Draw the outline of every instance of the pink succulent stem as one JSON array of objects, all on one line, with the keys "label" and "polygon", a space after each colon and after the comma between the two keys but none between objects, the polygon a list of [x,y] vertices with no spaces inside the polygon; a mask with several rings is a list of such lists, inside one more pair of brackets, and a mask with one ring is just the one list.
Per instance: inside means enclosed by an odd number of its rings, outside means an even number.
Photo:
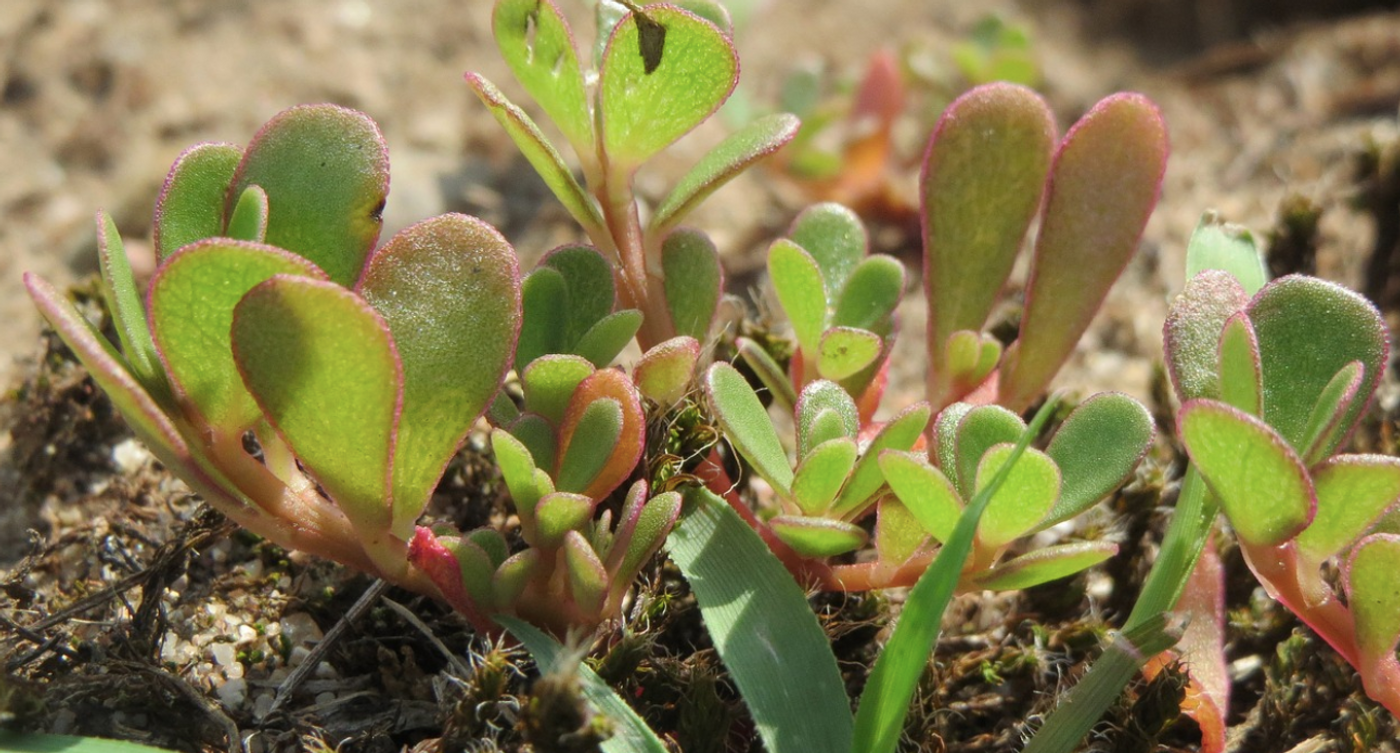
[{"label": "pink succulent stem", "polygon": [[[1285,605],[1339,653],[1350,664],[1363,672],[1360,653],[1355,637],[1355,621],[1350,611],[1336,597],[1331,588],[1320,582],[1320,576],[1302,571],[1295,541],[1288,541],[1275,547],[1252,546],[1241,542],[1246,562],[1271,595]],[[1392,692],[1400,702],[1400,686]]]}]

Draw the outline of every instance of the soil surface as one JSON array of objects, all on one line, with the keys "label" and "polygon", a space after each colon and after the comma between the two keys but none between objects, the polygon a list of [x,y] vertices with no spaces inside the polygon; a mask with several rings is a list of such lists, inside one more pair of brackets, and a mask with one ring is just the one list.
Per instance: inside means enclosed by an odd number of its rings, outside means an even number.
[{"label": "soil surface", "polygon": [[[577,231],[459,77],[472,69],[518,94],[490,39],[490,3],[401,0],[260,3],[247,0],[5,0],[0,29],[0,384],[8,385],[0,417],[0,625],[0,725],[136,739],[183,750],[437,750],[519,749],[589,750],[587,737],[550,734],[579,727],[577,707],[535,703],[548,688],[530,688],[528,662],[513,649],[479,643],[443,608],[394,590],[374,600],[352,625],[340,619],[372,584],[365,578],[234,532],[154,463],[53,337],[44,333],[19,277],[29,271],[90,297],[96,264],[93,212],[112,213],[139,270],[151,271],[150,214],[169,163],[197,141],[245,142],[263,121],[292,104],[327,101],[362,109],[378,121],[391,150],[392,184],[383,236],[444,210],[477,214],[503,230],[528,265]],[[917,265],[919,236],[909,223],[921,147],[948,92],[964,85],[947,52],[989,12],[1029,28],[1045,94],[1064,127],[1111,91],[1141,90],[1161,105],[1174,148],[1159,205],[1133,262],[1061,380],[1081,393],[1117,388],[1149,402],[1167,298],[1181,286],[1184,243],[1204,210],[1214,209],[1265,237],[1278,264],[1381,293],[1395,288],[1366,271],[1375,248],[1396,245],[1400,87],[1400,12],[1339,3],[1325,19],[1304,3],[1169,3],[1164,0],[986,1],[746,2],[736,12],[743,79],[735,106],[680,143],[638,179],[641,194],[653,198],[746,113],[773,108],[784,78],[799,66],[819,69],[835,92],[859,78],[871,53],[885,48],[922,62],[921,76],[899,121],[883,200],[867,208],[875,245]],[[1163,518],[1153,495],[1119,498],[1104,515],[1124,542],[1124,555],[1056,598],[1050,591],[956,603],[909,740],[910,749],[1010,751],[1097,648],[1100,634],[1125,614]],[[1222,552],[1231,580],[1232,749],[1252,751],[1396,750],[1396,721],[1358,693],[1355,673],[1259,591],[1228,545]],[[659,606],[641,647],[615,641],[605,658],[652,722],[684,750],[750,750],[749,723],[697,624],[676,574],[659,562],[640,591]],[[757,170],[724,188],[690,220],[715,238],[738,294],[761,287],[762,249],[815,194],[775,170]],[[1104,750],[1194,750],[1200,738],[1191,721],[1176,719],[1171,671],[1115,710],[1089,746]],[[843,660],[868,664],[890,597],[818,598]],[[922,301],[910,295],[889,407],[916,395],[923,382]],[[452,518],[488,470],[469,452],[450,469],[432,514]],[[295,667],[313,672],[273,708]],[[577,27],[588,28],[581,3],[563,1]]]}]

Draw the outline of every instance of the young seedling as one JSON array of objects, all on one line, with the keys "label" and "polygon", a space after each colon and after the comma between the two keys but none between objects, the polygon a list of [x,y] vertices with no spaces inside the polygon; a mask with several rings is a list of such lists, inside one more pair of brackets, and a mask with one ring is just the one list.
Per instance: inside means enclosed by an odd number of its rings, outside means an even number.
[{"label": "young seedling", "polygon": [[760,119],[720,143],[697,163],[656,206],[645,223],[633,187],[634,174],[647,161],[707,119],[727,99],[737,80],[738,62],[727,12],[718,4],[707,0],[642,6],[606,1],[599,4],[599,47],[595,73],[586,74],[569,25],[552,0],[498,0],[493,17],[494,34],[502,54],[519,83],[558,127],[578,158],[584,180],[582,185],[533,120],[481,75],[468,72],[467,81],[559,199],[618,270],[621,305],[642,313],[638,338],[645,349],[677,335],[706,339],[721,292],[721,272],[714,246],[699,231],[676,229],[685,216],[717,188],[790,140],[798,128],[795,117],[780,114]]},{"label": "young seedling", "polygon": [[244,149],[228,144],[197,145],[175,163],[158,202],[154,227],[158,267],[147,291],[139,290],[111,218],[99,213],[98,230],[103,286],[122,344],[119,353],[52,287],[32,275],[25,279],[38,306],[153,452],[212,505],[245,527],[282,545],[344,562],[399,584],[433,594],[433,586],[407,562],[414,524],[457,446],[497,392],[510,364],[519,325],[520,288],[514,251],[494,229],[471,217],[449,214],[414,225],[375,249],[387,187],[388,161],[378,128],[361,113],[327,105],[292,108],[273,118]]}]

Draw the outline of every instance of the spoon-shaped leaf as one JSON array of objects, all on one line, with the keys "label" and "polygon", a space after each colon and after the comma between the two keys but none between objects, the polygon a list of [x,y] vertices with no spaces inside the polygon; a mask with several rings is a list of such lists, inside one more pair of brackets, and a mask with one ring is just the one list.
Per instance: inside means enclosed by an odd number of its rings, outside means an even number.
[{"label": "spoon-shaped leaf", "polygon": [[245,189],[254,184],[266,191],[269,210],[266,243],[297,253],[315,263],[334,281],[346,286],[353,285],[378,237],[382,222],[380,215],[388,193],[389,165],[384,141],[375,123],[362,113],[332,105],[304,105],[285,110],[267,123],[254,137],[243,156],[226,201],[229,211]]},{"label": "spoon-shaped leaf", "polygon": [[388,324],[403,368],[403,395],[394,455],[394,524],[396,534],[406,540],[448,461],[499,389],[511,362],[520,324],[521,295],[517,262],[513,249],[495,229],[481,221],[458,213],[426,220],[399,233],[371,256],[358,290]]},{"label": "spoon-shaped leaf", "polygon": [[[619,598],[624,590],[630,587],[637,573],[647,560],[659,549],[674,526],[680,514],[682,499],[679,493],[673,491],[660,494],[646,501],[635,516],[619,524],[616,542],[607,562],[608,570],[614,577],[613,588]],[[644,491],[640,498],[646,498]]]},{"label": "spoon-shaped leaf", "polygon": [[566,570],[570,586],[570,595],[582,613],[588,615],[600,614],[609,589],[609,581],[608,574],[597,554],[583,535],[576,530],[571,530],[565,534],[563,551]]},{"label": "spoon-shaped leaf", "polygon": [[536,514],[538,529],[538,538],[530,544],[545,550],[553,550],[563,545],[566,535],[570,532],[578,531],[588,524],[593,515],[596,504],[595,500],[585,495],[557,491],[542,498],[536,508]]},{"label": "spoon-shaped leaf", "polygon": [[[1365,376],[1356,398],[1344,413],[1335,436],[1338,442],[1350,432],[1373,394],[1389,352],[1386,327],[1373,305],[1361,296],[1338,285],[1311,277],[1286,276],[1264,287],[1249,305],[1249,315],[1258,337],[1264,389],[1264,419],[1295,447],[1304,447],[1306,426],[1320,395],[1341,368],[1356,360],[1365,365]],[[1335,449],[1335,444],[1324,448],[1324,455]]]},{"label": "spoon-shaped leaf", "polygon": [[1235,278],[1221,270],[1207,270],[1190,278],[1183,290],[1171,304],[1164,326],[1164,351],[1167,369],[1175,392],[1180,400],[1220,397],[1220,336],[1226,322],[1248,304],[1248,296]]},{"label": "spoon-shaped leaf", "polygon": [[387,324],[365,300],[334,283],[279,274],[251,290],[235,308],[231,332],[234,357],[247,387],[267,417],[311,473],[346,514],[371,550],[389,534],[392,454],[400,405],[402,371]]},{"label": "spoon-shaped leaf", "polygon": [[597,370],[592,364],[580,356],[566,355],[549,355],[535,360],[525,369],[521,376],[526,405],[530,411],[541,416],[556,426],[561,422],[579,384]]},{"label": "spoon-shaped leaf", "polygon": [[1145,407],[1126,395],[1115,393],[1100,393],[1081,403],[1060,426],[1045,453],[1055,462],[1061,473],[1060,496],[1053,509],[1039,527],[1043,528],[1073,517],[1113,492],[1127,479],[1150,447],[1154,433],[1152,417]]},{"label": "spoon-shaped leaf", "polygon": [[963,504],[951,481],[938,469],[930,464],[918,453],[886,451],[880,454],[879,461],[883,474],[891,489],[926,531],[941,543],[947,541],[963,509]]},{"label": "spoon-shaped leaf", "polygon": [[1342,423],[1351,405],[1358,399],[1365,374],[1365,366],[1359,361],[1355,361],[1341,368],[1319,396],[1303,432],[1304,440],[1300,450],[1304,461],[1309,467],[1323,460],[1341,443],[1346,426]]},{"label": "spoon-shaped leaf", "polygon": [[493,31],[502,56],[519,82],[556,124],[579,153],[589,154],[593,145],[592,118],[577,50],[568,23],[552,0],[503,0],[497,3],[493,15]]},{"label": "spoon-shaped leaf", "polygon": [[1220,400],[1253,415],[1262,415],[1262,390],[1260,357],[1257,337],[1251,324],[1243,312],[1238,312],[1227,320],[1220,335],[1219,354]]},{"label": "spoon-shaped leaf", "polygon": [[828,316],[828,301],[823,274],[818,262],[804,249],[790,240],[780,239],[770,247],[767,264],[771,282],[784,311],[788,317],[800,346],[806,353],[815,354],[819,351],[822,334],[825,330]]},{"label": "spoon-shaped leaf", "polygon": [[1294,450],[1276,431],[1259,419],[1224,403],[1201,399],[1187,402],[1177,416],[1180,434],[1192,461],[1218,497],[1238,537],[1247,545],[1265,547],[1277,545],[1292,538],[1307,527],[1315,512],[1316,498],[1312,482]]},{"label": "spoon-shaped leaf", "polygon": [[572,453],[579,452],[579,446],[605,441],[589,432],[585,420],[595,402],[610,399],[617,404],[621,412],[621,425],[615,442],[609,442],[607,460],[580,493],[600,500],[623,483],[636,467],[642,453],[645,430],[645,421],[638,394],[630,379],[619,370],[605,369],[596,372],[584,379],[577,387],[561,422],[559,432],[560,473],[557,477],[562,479],[564,465]]},{"label": "spoon-shaped leaf", "polygon": [[800,124],[796,116],[782,113],[765,116],[754,121],[728,137],[710,151],[687,172],[658,206],[649,223],[649,234],[664,233],[679,222],[696,206],[717,189],[758,161],[778,150],[796,135]]},{"label": "spoon-shaped leaf", "polygon": [[1005,355],[998,402],[1014,409],[1023,408],[1043,391],[1072,350],[1137,247],[1139,238],[1158,197],[1167,156],[1166,127],[1157,108],[1145,97],[1135,94],[1116,94],[1100,102],[1074,126],[1066,136],[1053,163],[1044,212],[1029,279],[1020,336]]},{"label": "spoon-shaped leaf", "polygon": [[640,391],[649,399],[663,406],[672,405],[685,395],[694,376],[694,370],[700,356],[700,344],[692,337],[680,336],[665,341],[648,350],[638,362],[634,370],[634,379]]},{"label": "spoon-shaped leaf", "polygon": [[626,15],[613,31],[604,54],[599,75],[599,102],[602,151],[615,169],[626,174],[705,120],[726,100],[738,80],[738,56],[728,38],[711,23],[672,6],[656,5]]},{"label": "spoon-shaped leaf", "polygon": [[[1053,507],[1060,491],[1060,473],[1054,462],[1046,454],[1032,448],[1026,451],[994,494],[985,511],[978,530],[978,538],[981,546],[994,550],[1035,529]],[[1000,444],[986,451],[979,463],[977,473],[977,491],[985,488],[1007,461],[1015,446],[1011,444]]]},{"label": "spoon-shaped leaf", "polygon": [[929,541],[929,533],[897,497],[886,495],[879,501],[875,528],[874,541],[879,561],[890,566],[897,566],[904,563]]},{"label": "spoon-shaped leaf", "polygon": [[303,258],[271,246],[217,238],[186,245],[161,265],[149,292],[150,316],[154,337],[177,389],[213,427],[226,432],[243,432],[259,417],[259,410],[244,386],[236,366],[229,336],[235,307],[250,289],[279,273],[324,279],[324,273]]},{"label": "spoon-shaped leaf", "polygon": [[1363,534],[1390,508],[1400,499],[1400,459],[1375,455],[1343,455],[1329,459],[1312,470],[1317,499],[1316,514],[1311,523],[1297,538],[1298,549],[1313,562],[1319,564],[1338,554]]},{"label": "spoon-shaped leaf", "polygon": [[878,335],[870,331],[846,327],[831,327],[822,334],[818,352],[818,372],[822,378],[838,381],[844,380],[866,369],[880,356],[884,342]]},{"label": "spoon-shaped leaf", "polygon": [[623,409],[616,400],[604,398],[589,402],[573,426],[573,438],[559,460],[559,469],[556,475],[558,490],[566,492],[581,492],[589,486],[607,464],[623,427]]},{"label": "spoon-shaped leaf", "polygon": [[[1046,103],[1030,89],[1010,84],[993,84],[979,87],[959,97],[945,111],[930,140],[921,178],[925,259],[925,288],[929,297],[929,353],[942,354],[948,337],[960,330],[981,331],[1011,269],[1031,221],[1039,206],[1055,138],[1055,124]],[[935,383],[948,378],[943,365],[935,363],[930,372],[930,396],[940,408],[944,386]]]},{"label": "spoon-shaped leaf", "polygon": [[158,261],[162,261],[183,246],[195,241],[224,235],[226,197],[243,153],[239,147],[225,143],[204,143],[190,148],[179,156],[169,172],[157,202],[153,230],[153,239]]},{"label": "spoon-shaped leaf", "polygon": [[792,486],[792,498],[804,515],[814,516],[821,515],[833,501],[853,469],[857,458],[857,446],[855,440],[849,437],[838,437],[817,445],[802,460],[796,469]]},{"label": "spoon-shaped leaf", "polygon": [[922,436],[930,418],[930,408],[926,403],[920,402],[908,407],[892,418],[865,448],[850,477],[832,508],[831,514],[851,520],[860,515],[874,499],[884,482],[879,463],[880,454],[886,450],[906,451],[912,449]]},{"label": "spoon-shaped leaf", "polygon": [[835,556],[856,550],[867,542],[868,534],[859,526],[833,519],[795,516],[776,516],[767,523],[778,538],[803,557],[816,558]]},{"label": "spoon-shaped leaf", "polygon": [[616,292],[612,265],[594,247],[583,245],[568,245],[550,251],[540,262],[540,266],[554,269],[562,275],[568,289],[568,306],[565,324],[568,335],[566,341],[572,348],[597,323],[613,312],[616,302]]},{"label": "spoon-shaped leaf", "polygon": [[949,474],[964,499],[970,499],[974,493],[977,470],[986,452],[993,446],[1016,440],[1025,430],[1025,423],[1013,411],[994,405],[972,407],[955,425],[954,463],[941,466],[956,471]]},{"label": "spoon-shaped leaf", "polygon": [[668,234],[662,244],[661,258],[666,302],[675,332],[703,341],[708,338],[723,288],[723,271],[714,244],[704,233],[690,229],[680,229]]},{"label": "spoon-shaped leaf", "polygon": [[904,293],[904,267],[897,259],[884,255],[875,255],[862,260],[856,267],[840,292],[832,319],[832,324],[880,332],[888,330],[888,322]]},{"label": "spoon-shaped leaf", "polygon": [[[1366,663],[1383,663],[1389,666],[1394,677],[1396,643],[1400,638],[1400,589],[1396,589],[1396,573],[1400,571],[1400,535],[1376,534],[1367,537],[1358,544],[1347,564],[1346,574],[1350,603],[1356,619],[1356,636],[1361,656]],[[1363,677],[1368,672],[1363,668]],[[1368,680],[1368,692],[1371,684]]]},{"label": "spoon-shaped leaf", "polygon": [[599,368],[605,368],[609,366],[636,335],[642,325],[643,319],[641,312],[635,309],[625,309],[610,314],[597,321],[590,329],[581,336],[572,349]]},{"label": "spoon-shaped leaf", "polygon": [[799,460],[805,458],[814,447],[837,437],[855,438],[859,429],[859,418],[856,405],[848,393],[837,384],[827,380],[816,380],[807,385],[798,397],[795,414]]},{"label": "spoon-shaped leaf", "polygon": [[1226,272],[1237,281],[1246,295],[1252,296],[1266,284],[1268,277],[1263,258],[1259,252],[1252,234],[1244,227],[1225,222],[1214,212],[1205,212],[1188,242],[1186,258],[1186,275],[1189,280],[1205,270],[1220,270]]},{"label": "spoon-shaped leaf", "polygon": [[477,74],[468,72],[464,79],[507,133],[520,151],[572,217],[587,229],[601,229],[604,223],[596,203],[580,184],[555,148],[528,115],[504,96],[492,83]]},{"label": "spoon-shaped leaf", "polygon": [[712,365],[705,377],[705,390],[726,438],[738,453],[751,464],[757,474],[782,494],[790,493],[793,476],[792,467],[771,420],[753,389],[739,372],[731,365],[721,362]]},{"label": "spoon-shaped leaf", "polygon": [[823,203],[809,207],[797,216],[789,229],[788,236],[794,244],[808,252],[818,265],[825,285],[825,300],[835,302],[856,268],[866,256],[868,248],[868,238],[864,227],[859,218],[851,209],[836,203]]},{"label": "spoon-shaped leaf", "polygon": [[263,243],[266,234],[269,208],[267,194],[260,186],[252,185],[244,189],[230,215],[226,235],[232,239]]}]

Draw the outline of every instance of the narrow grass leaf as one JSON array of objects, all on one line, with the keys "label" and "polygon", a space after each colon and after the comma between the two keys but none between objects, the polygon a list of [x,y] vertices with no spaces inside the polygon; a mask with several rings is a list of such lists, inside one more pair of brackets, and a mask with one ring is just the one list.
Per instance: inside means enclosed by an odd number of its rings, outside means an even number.
[{"label": "narrow grass leaf", "polygon": [[571,668],[559,665],[571,653],[554,639],[523,620],[503,615],[498,615],[493,618],[513,634],[529,651],[544,672],[573,671],[578,675],[582,692],[595,707],[613,723],[613,735],[598,745],[605,753],[667,753],[667,747],[634,710],[609,686],[581,661]]},{"label": "narrow grass leaf", "polygon": [[765,747],[771,753],[849,753],[863,748],[852,746],[851,719],[843,681],[828,641],[800,588],[760,538],[724,501],[702,488],[687,491],[688,510],[668,539],[669,551],[696,595],[706,626],[720,656],[739,689]]},{"label": "narrow grass leaf", "polygon": [[394,531],[405,540],[451,458],[500,387],[511,364],[520,325],[521,292],[515,251],[496,230],[482,221],[460,214],[448,214],[418,223],[398,233],[371,256],[358,290],[386,321],[402,364],[403,394],[394,455]]},{"label": "narrow grass leaf", "polygon": [[649,223],[648,232],[652,234],[664,233],[681,221],[696,206],[717,189],[755,163],[778,150],[796,135],[800,124],[795,116],[784,113],[763,116],[728,137],[712,149],[685,174],[658,206]]},{"label": "narrow grass leaf", "polygon": [[389,163],[383,138],[374,122],[359,112],[331,104],[295,106],[276,115],[256,134],[244,154],[229,190],[228,210],[248,186],[258,185],[266,192],[269,211],[265,242],[305,257],[322,269],[332,280],[346,287],[354,284],[378,238],[382,224],[381,213],[388,193]]},{"label": "narrow grass leaf", "polygon": [[909,706],[937,639],[943,614],[955,591],[964,565],[971,552],[980,520],[990,501],[1014,470],[1030,443],[1039,433],[1053,413],[1057,400],[1052,396],[1040,410],[1001,465],[1000,470],[970,502],[932,564],[919,579],[908,595],[904,609],[890,639],[874,664],[856,713],[854,743],[846,749],[868,753],[892,753],[896,750]]},{"label": "narrow grass leaf", "polygon": [[242,149],[230,143],[204,143],[190,148],[180,155],[170,170],[157,201],[153,232],[153,239],[158,261],[162,261],[183,246],[198,240],[222,236],[225,228],[225,203],[234,175],[243,156]]}]

